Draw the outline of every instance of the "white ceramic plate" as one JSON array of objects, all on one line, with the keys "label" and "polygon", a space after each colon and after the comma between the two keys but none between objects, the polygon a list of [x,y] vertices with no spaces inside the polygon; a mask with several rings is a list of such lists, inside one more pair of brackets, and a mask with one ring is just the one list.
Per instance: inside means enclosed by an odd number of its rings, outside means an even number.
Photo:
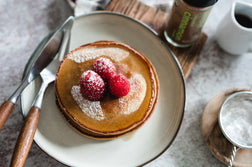
[{"label": "white ceramic plate", "polygon": [[[95,167],[102,166],[119,167],[129,167],[142,165],[147,163],[159,156],[170,146],[177,134],[183,117],[185,102],[185,88],[183,76],[179,65],[176,59],[171,53],[169,49],[157,36],[152,30],[145,25],[133,19],[123,15],[109,12],[96,12],[94,13],[77,17],[73,25],[70,46],[71,50],[84,44],[100,40],[112,40],[122,42],[129,45],[143,53],[153,64],[158,74],[160,82],[160,91],[159,98],[156,109],[150,119],[138,130],[132,134],[127,135],[117,139],[105,141],[99,141],[85,137],[79,134],[68,125],[56,106],[54,91],[54,84],[50,85],[46,92],[37,129],[34,139],[38,146],[51,156],[64,164],[71,166],[90,166]],[[24,116],[28,112],[33,100],[40,85],[40,79],[35,79],[23,92],[21,96],[21,105]]]}]

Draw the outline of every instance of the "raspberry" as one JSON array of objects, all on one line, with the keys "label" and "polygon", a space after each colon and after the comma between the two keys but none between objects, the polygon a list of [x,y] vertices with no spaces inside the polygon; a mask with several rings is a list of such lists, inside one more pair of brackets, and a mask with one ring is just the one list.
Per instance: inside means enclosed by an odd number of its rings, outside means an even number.
[{"label": "raspberry", "polygon": [[105,81],[110,79],[116,72],[116,69],[114,64],[109,59],[101,57],[102,58],[97,59],[94,64],[93,67],[94,71],[100,75]]},{"label": "raspberry", "polygon": [[122,74],[117,74],[113,76],[109,81],[109,87],[110,93],[118,97],[122,97],[127,95],[129,93],[130,89],[130,83],[126,77]]},{"label": "raspberry", "polygon": [[85,96],[92,100],[97,100],[103,97],[103,96],[105,89],[105,84],[103,80],[96,72],[89,70],[87,71],[86,71],[81,75],[80,84],[81,93]]}]

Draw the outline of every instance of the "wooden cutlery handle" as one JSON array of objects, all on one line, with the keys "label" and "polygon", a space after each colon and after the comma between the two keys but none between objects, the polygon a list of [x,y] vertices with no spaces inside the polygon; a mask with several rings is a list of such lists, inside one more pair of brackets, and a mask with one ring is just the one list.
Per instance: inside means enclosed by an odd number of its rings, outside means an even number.
[{"label": "wooden cutlery handle", "polygon": [[12,110],[13,110],[14,104],[8,101],[6,101],[1,105],[0,110],[0,131],[1,129],[9,116]]},{"label": "wooden cutlery handle", "polygon": [[40,113],[40,109],[36,107],[32,107],[29,112],[25,120],[25,122],[21,130],[15,147],[14,154],[13,154],[11,162],[10,167],[22,167],[25,162],[26,158],[28,154],[33,141],[39,118]]}]

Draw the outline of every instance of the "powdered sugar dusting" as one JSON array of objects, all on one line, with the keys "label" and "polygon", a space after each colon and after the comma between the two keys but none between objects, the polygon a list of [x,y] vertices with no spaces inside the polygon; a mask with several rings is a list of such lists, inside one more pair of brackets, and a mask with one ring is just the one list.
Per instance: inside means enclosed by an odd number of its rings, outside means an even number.
[{"label": "powdered sugar dusting", "polygon": [[102,111],[101,104],[100,106],[100,101],[91,101],[82,96],[80,89],[80,86],[73,86],[71,92],[72,95],[74,99],[83,112],[88,116],[99,121],[104,119],[104,115]]},{"label": "powdered sugar dusting", "polygon": [[129,114],[136,111],[140,106],[142,103],[146,94],[146,82],[144,78],[141,74],[133,74],[131,78],[129,79],[130,85],[130,92],[125,96],[118,99],[121,113],[125,114]]},{"label": "powdered sugar dusting", "polygon": [[84,96],[94,100],[98,100],[98,99],[102,98],[105,90],[105,85],[103,79],[95,72],[91,70],[87,70],[89,71],[85,71],[81,76],[80,83],[80,88],[81,92]]},{"label": "powdered sugar dusting", "polygon": [[112,62],[108,59],[101,57],[102,58],[98,59],[94,65],[95,67],[95,65],[103,70],[106,70],[108,68],[106,67],[113,68],[114,68],[114,66]]},{"label": "powdered sugar dusting", "polygon": [[[88,82],[94,83],[97,79],[97,75],[98,77],[97,73],[93,72],[95,71],[89,70],[83,73],[83,78],[87,79],[87,83]],[[88,76],[90,77],[87,77]]]},{"label": "powdered sugar dusting", "polygon": [[95,62],[93,66],[94,71],[98,73],[104,80],[108,80],[115,74],[116,70],[115,66],[111,60],[103,57],[99,58],[95,61]]},{"label": "powdered sugar dusting", "polygon": [[126,58],[129,54],[129,52],[120,48],[112,47],[104,47],[102,48],[87,48],[81,49],[77,51],[69,53],[68,58],[78,63],[81,63],[90,60],[94,59],[101,56],[106,56],[117,62],[118,62]]}]

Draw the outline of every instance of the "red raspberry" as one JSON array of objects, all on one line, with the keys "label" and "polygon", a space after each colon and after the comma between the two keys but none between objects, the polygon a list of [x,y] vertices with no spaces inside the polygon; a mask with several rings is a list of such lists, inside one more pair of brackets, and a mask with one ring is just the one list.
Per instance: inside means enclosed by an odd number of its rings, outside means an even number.
[{"label": "red raspberry", "polygon": [[94,71],[100,75],[105,81],[110,79],[116,72],[116,70],[115,66],[111,61],[111,60],[106,58],[100,57],[102,58],[97,59],[94,64],[93,67]]},{"label": "red raspberry", "polygon": [[103,97],[103,96],[105,89],[105,84],[103,80],[96,72],[89,70],[87,71],[86,71],[81,75],[80,84],[81,93],[85,96],[92,100],[97,100]]},{"label": "red raspberry", "polygon": [[130,89],[130,83],[126,77],[122,74],[117,74],[113,76],[109,81],[109,87],[110,93],[118,97],[122,97],[127,95],[129,93]]}]

